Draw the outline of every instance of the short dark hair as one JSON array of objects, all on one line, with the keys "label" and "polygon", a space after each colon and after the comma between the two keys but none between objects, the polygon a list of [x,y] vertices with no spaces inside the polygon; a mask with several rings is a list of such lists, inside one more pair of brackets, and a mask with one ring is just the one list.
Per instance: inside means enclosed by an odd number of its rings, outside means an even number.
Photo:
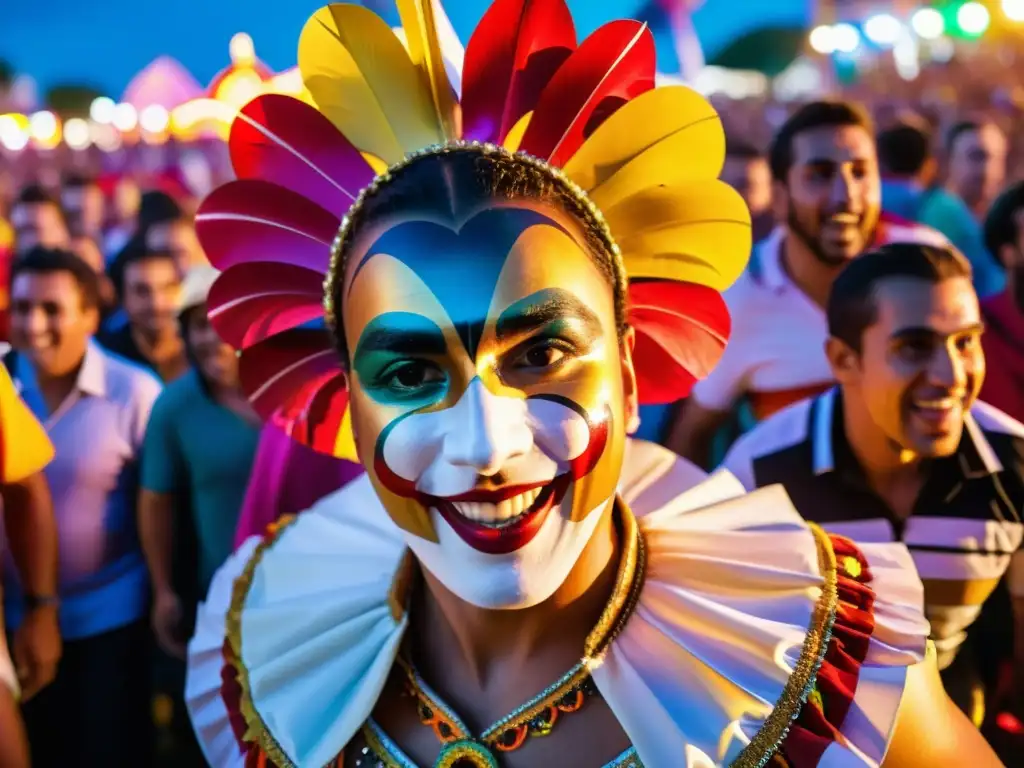
[{"label": "short dark hair", "polygon": [[793,145],[796,137],[805,132],[822,127],[842,127],[851,126],[863,128],[870,135],[874,135],[873,123],[867,112],[859,105],[852,102],[823,100],[812,102],[802,106],[787,119],[777,131],[772,140],[769,152],[769,161],[773,180],[785,182],[793,162]]},{"label": "short dark hair", "polygon": [[901,176],[914,176],[921,172],[931,155],[931,136],[924,127],[907,122],[903,122],[880,132],[876,139],[880,167],[882,171]]},{"label": "short dark hair", "polygon": [[947,153],[952,153],[954,146],[961,136],[973,132],[980,130],[982,126],[986,124],[985,121],[975,119],[959,120],[951,126],[947,131],[945,137],[945,149]]},{"label": "short dark hair", "polygon": [[860,351],[864,331],[878,320],[875,293],[879,284],[892,278],[915,278],[935,283],[954,278],[972,279],[972,270],[968,261],[957,249],[913,243],[893,243],[864,254],[850,261],[837,276],[831,288],[827,305],[829,335],[842,341],[856,351]]},{"label": "short dark hair", "polygon": [[82,300],[84,308],[99,308],[101,299],[101,294],[99,277],[90,265],[71,251],[39,247],[34,247],[12,264],[10,275],[11,287],[21,274],[44,274],[65,273],[70,274],[78,286]]},{"label": "short dark hair", "polygon": [[173,197],[165,192],[157,190],[151,190],[142,194],[140,201],[137,223],[138,231],[143,232],[153,225],[175,220],[183,216],[183,209]]},{"label": "short dark hair", "polygon": [[81,188],[98,186],[97,180],[93,177],[86,174],[78,173],[68,173],[63,176],[62,183],[62,188]]},{"label": "short dark hair", "polygon": [[61,207],[59,201],[42,186],[37,184],[31,184],[22,188],[14,202],[14,205],[23,204],[51,204],[59,208]]},{"label": "short dark hair", "polygon": [[749,160],[765,159],[765,153],[753,144],[742,140],[727,140],[726,153],[726,157]]},{"label": "short dark hair", "polygon": [[129,266],[151,260],[167,260],[176,265],[175,257],[170,252],[150,249],[146,247],[144,242],[132,239],[118,254],[108,268],[108,274],[119,298],[123,298],[124,292],[124,280]]},{"label": "short dark hair", "polygon": [[992,204],[986,216],[983,228],[984,240],[986,248],[993,257],[1000,261],[1000,252],[1003,246],[1009,244],[1016,244],[1020,234],[1015,219],[1017,213],[1024,208],[1024,181],[1018,181],[1005,188]]}]

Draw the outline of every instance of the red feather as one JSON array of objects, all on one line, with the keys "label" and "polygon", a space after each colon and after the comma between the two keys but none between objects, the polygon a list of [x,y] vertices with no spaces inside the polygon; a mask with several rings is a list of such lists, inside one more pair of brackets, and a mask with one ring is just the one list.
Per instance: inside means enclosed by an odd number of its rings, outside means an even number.
[{"label": "red feather", "polygon": [[564,0],[497,0],[490,7],[473,33],[466,48],[463,72],[462,105],[463,137],[470,140],[501,142],[518,120],[534,108],[543,89],[556,71],[576,47],[576,36],[571,14]]},{"label": "red feather", "polygon": [[693,383],[707,376],[720,359],[729,337],[731,325],[727,307],[721,295],[715,289],[694,284],[668,281],[650,281],[631,284],[629,291],[630,299],[629,323],[635,329],[637,340],[634,355],[640,401],[645,404],[673,402],[688,395]]},{"label": "red feather", "polygon": [[654,86],[656,54],[653,36],[647,26],[635,21],[620,20],[604,25],[587,38],[556,72],[541,94],[520,146],[521,150],[561,167],[577,151],[587,136],[598,126],[591,118],[600,111],[605,119],[613,112],[608,105],[620,106]]},{"label": "red feather", "polygon": [[212,287],[208,299],[208,315],[219,336],[234,349],[244,349],[277,333],[291,329],[323,316],[323,274],[292,265],[266,262],[255,262],[250,264],[237,264],[220,275]]},{"label": "red feather", "polygon": [[373,178],[373,171],[360,154],[325,116],[312,107],[294,98],[278,94],[264,94],[247,103],[233,121],[230,132],[229,147],[233,166],[238,178],[268,180],[306,197],[340,218],[348,209],[359,193]]},{"label": "red feather", "polygon": [[196,230],[205,252],[213,266],[222,271],[236,264],[266,261],[296,265],[324,274],[328,270],[331,246],[340,225],[339,219],[295,192],[265,181],[236,180],[217,188],[204,200],[196,216]]}]

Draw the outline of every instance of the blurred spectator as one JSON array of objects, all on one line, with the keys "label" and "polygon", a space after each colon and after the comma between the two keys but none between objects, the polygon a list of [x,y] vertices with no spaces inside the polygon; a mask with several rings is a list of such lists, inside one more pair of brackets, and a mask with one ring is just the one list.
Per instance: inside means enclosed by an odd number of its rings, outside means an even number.
[{"label": "blurred spectator", "polygon": [[42,471],[53,457],[53,448],[44,429],[20,399],[5,366],[0,366],[0,498],[6,535],[12,557],[18,568],[19,578],[35,605],[13,641],[15,661],[13,665],[8,653],[3,621],[0,615],[0,735],[0,766],[28,767],[28,745],[15,698],[20,693],[23,699],[30,699],[56,675],[61,649],[57,617],[57,537],[50,492]]},{"label": "blurred spectator", "polygon": [[29,186],[22,190],[12,207],[10,219],[14,232],[16,252],[22,254],[38,246],[46,248],[67,248],[70,244],[70,237],[64,215],[59,203],[42,188],[37,186]]},{"label": "blurred spectator", "polygon": [[1003,410],[1020,421],[1024,421],[1024,180],[1009,186],[993,203],[986,218],[984,230],[986,245],[995,258],[999,259],[1006,272],[1006,291],[982,302],[982,310],[987,330],[982,339],[987,359],[991,361],[981,395],[983,400]]},{"label": "blurred spectator", "polygon": [[801,106],[778,130],[770,149],[775,217],[780,226],[755,249],[749,268],[725,295],[732,319],[732,336],[720,362],[706,379],[698,383],[671,428],[667,443],[671,449],[707,467],[715,434],[727,423],[740,400],[748,402],[755,418],[761,419],[800,399],[829,388],[833,376],[823,353],[827,330],[824,308],[832,282],[845,263],[873,245],[892,240],[943,240],[936,232],[922,227],[909,227],[881,215],[880,182],[872,121],[860,107],[846,102],[822,101]]},{"label": "blurred spectator", "polygon": [[101,189],[94,179],[74,174],[65,176],[62,186],[60,202],[65,214],[67,225],[72,238],[90,238],[98,242],[102,237],[105,215],[105,200]]},{"label": "blurred spectator", "polygon": [[186,637],[181,630],[186,613],[172,585],[174,522],[184,503],[191,509],[198,546],[198,597],[202,600],[214,572],[232,551],[233,541],[259,435],[259,423],[239,385],[237,354],[218,337],[206,315],[206,298],[217,272],[208,266],[192,272],[187,277],[181,317],[184,338],[194,366],[184,377],[169,385],[156,404],[146,437],[139,511],[140,529],[154,588],[153,625],[158,642],[169,653],[182,656]]},{"label": "blurred spectator", "polygon": [[[57,454],[45,472],[53,495],[59,542],[60,623],[65,645],[56,681],[24,706],[24,713],[35,766],[104,765],[134,768],[150,763],[149,671],[150,647],[146,611],[149,593],[147,575],[136,529],[137,463],[152,405],[160,390],[159,382],[148,372],[102,350],[91,338],[99,324],[97,275],[78,257],[66,251],[37,249],[26,254],[11,270],[11,340],[15,350],[4,359],[29,407],[45,425]],[[8,626],[17,630],[30,607],[18,589],[5,596]]]},{"label": "blurred spectator", "polygon": [[331,457],[308,448],[289,437],[273,424],[268,423],[262,429],[235,536],[235,547],[239,546],[250,536],[263,534],[268,526],[283,516],[296,514],[309,508],[323,497],[337,490],[363,472],[361,465]]},{"label": "blurred spectator", "polygon": [[948,132],[946,142],[948,157],[947,188],[964,200],[978,220],[983,220],[989,206],[1003,186],[1007,170],[1008,143],[1005,134],[995,123],[987,120],[967,120],[956,123]]},{"label": "blurred spectator", "polygon": [[152,223],[146,230],[145,238],[147,247],[154,250],[163,250],[172,254],[176,260],[180,271],[184,274],[198,267],[210,266],[197,236],[192,216],[183,214],[175,218]]},{"label": "blurred spectator", "polygon": [[112,312],[116,310],[117,304],[117,297],[113,283],[104,270],[106,266],[103,254],[95,240],[85,237],[73,239],[71,250],[91,267],[98,276],[100,292],[100,307],[101,319],[106,317]]},{"label": "blurred spectator", "polygon": [[[959,653],[966,633],[1004,575],[1022,565],[1024,490],[1024,425],[992,407],[975,401],[985,376],[981,317],[968,263],[956,250],[900,243],[872,252],[848,266],[835,281],[829,300],[827,356],[839,387],[795,405],[761,423],[733,446],[723,465],[749,489],[782,483],[801,516],[835,533],[866,542],[905,542],[924,582],[925,609],[947,692],[980,725],[979,703],[973,693],[980,678],[971,653]],[[1024,580],[1016,579],[1014,610],[1019,630],[1024,630]]]},{"label": "blurred spectator", "polygon": [[131,250],[119,264],[117,290],[127,318],[127,323],[113,330],[104,330],[97,338],[106,349],[152,370],[165,382],[175,380],[189,368],[179,329],[178,314],[182,293],[182,278],[174,259],[169,253],[160,251]]},{"label": "blurred spectator", "polygon": [[771,208],[772,194],[772,179],[767,157],[752,145],[738,141],[728,141],[727,152],[721,178],[739,192],[746,202],[751,213],[753,232],[753,241],[757,243],[770,234],[774,221]]},{"label": "blurred spectator", "polygon": [[988,296],[1002,291],[1004,280],[1002,271],[985,249],[980,223],[961,199],[935,183],[938,163],[932,154],[932,138],[925,122],[908,117],[901,122],[880,132],[876,140],[882,177],[882,202],[885,210],[909,220],[922,223],[943,233],[971,262],[976,290],[980,296]]},{"label": "blurred spectator", "polygon": [[138,208],[137,225],[136,233],[146,233],[153,225],[176,220],[185,214],[181,206],[167,191],[151,190],[142,194]]},{"label": "blurred spectator", "polygon": [[109,213],[105,236],[102,242],[104,254],[110,259],[120,251],[135,232],[141,197],[141,193],[135,181],[127,176],[116,179],[111,196],[111,203],[107,208]]}]

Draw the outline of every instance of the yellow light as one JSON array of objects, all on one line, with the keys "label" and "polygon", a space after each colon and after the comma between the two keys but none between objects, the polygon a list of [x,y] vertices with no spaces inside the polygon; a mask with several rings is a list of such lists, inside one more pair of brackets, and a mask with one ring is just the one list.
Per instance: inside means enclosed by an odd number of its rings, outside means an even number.
[{"label": "yellow light", "polygon": [[122,103],[116,105],[113,115],[112,122],[115,128],[122,132],[128,132],[132,131],[137,127],[138,121],[138,116],[134,107],[128,103]]},{"label": "yellow light", "polygon": [[1024,0],[1002,0],[1002,6],[1003,12],[1008,20],[1016,22],[1024,22]]},{"label": "yellow light", "polygon": [[240,65],[250,65],[255,62],[255,58],[254,42],[250,35],[240,32],[233,36],[229,44],[229,54],[233,63]]},{"label": "yellow light", "polygon": [[0,115],[0,145],[12,151],[21,151],[28,145],[30,134],[28,128],[28,119],[23,115],[13,113]]},{"label": "yellow light", "polygon": [[263,92],[263,82],[259,75],[252,69],[240,69],[231,72],[226,75],[218,86],[215,94],[215,98],[237,108],[241,107]]},{"label": "yellow light", "polygon": [[152,133],[161,133],[167,130],[169,122],[169,113],[162,105],[149,105],[142,110],[139,116],[139,123],[144,131]]},{"label": "yellow light", "polygon": [[114,101],[108,97],[103,96],[95,99],[90,106],[90,117],[94,122],[102,124],[110,124],[113,120],[116,106]]},{"label": "yellow light", "polygon": [[990,21],[990,15],[986,7],[978,2],[969,2],[961,6],[957,13],[957,23],[963,32],[970,35],[981,35],[987,28]]},{"label": "yellow light", "polygon": [[813,29],[809,36],[809,42],[813,50],[819,53],[826,54],[830,54],[834,52],[836,48],[835,43],[835,37],[832,26],[822,25]]},{"label": "yellow light", "polygon": [[64,124],[64,140],[69,147],[76,150],[81,150],[87,148],[91,142],[90,131],[89,125],[84,119],[78,118],[71,118]]},{"label": "yellow light", "polygon": [[932,40],[937,39],[942,36],[945,30],[945,24],[942,14],[937,10],[933,8],[922,8],[915,12],[911,20],[911,25],[916,34],[923,39]]},{"label": "yellow light", "polygon": [[46,142],[50,141],[59,130],[56,116],[52,112],[42,111],[33,114],[30,118],[29,126],[32,138],[37,141]]}]

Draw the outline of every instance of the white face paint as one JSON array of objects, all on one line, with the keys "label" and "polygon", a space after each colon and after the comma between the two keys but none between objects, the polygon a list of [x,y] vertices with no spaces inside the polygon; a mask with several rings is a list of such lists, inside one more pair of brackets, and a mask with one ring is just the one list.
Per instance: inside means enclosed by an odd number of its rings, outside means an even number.
[{"label": "white face paint", "polygon": [[414,489],[428,508],[438,539],[437,543],[409,534],[409,546],[427,569],[460,598],[484,608],[525,608],[547,599],[567,577],[593,533],[601,515],[588,514],[576,523],[570,519],[572,504],[566,492],[571,484],[573,461],[580,458],[591,443],[591,430],[585,418],[573,408],[550,399],[505,397],[492,394],[479,379],[474,379],[453,408],[411,415],[399,421],[383,441],[383,463],[405,487]]}]

